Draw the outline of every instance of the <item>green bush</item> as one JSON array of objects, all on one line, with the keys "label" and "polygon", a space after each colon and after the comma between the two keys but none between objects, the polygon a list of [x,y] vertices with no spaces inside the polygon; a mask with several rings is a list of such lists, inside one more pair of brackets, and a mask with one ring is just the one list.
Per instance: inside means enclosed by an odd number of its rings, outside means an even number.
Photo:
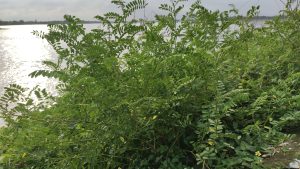
[{"label": "green bush", "polygon": [[182,0],[175,1],[171,4],[161,4],[160,9],[166,11],[167,15],[157,16],[155,21],[130,21],[129,17],[135,10],[144,8],[146,4],[143,0],[135,0],[128,3],[113,1],[122,11],[121,13],[110,12],[102,16],[96,16],[102,26],[87,33],[80,20],[72,16],[64,16],[69,24],[49,25],[49,33],[35,32],[35,34],[47,40],[59,55],[57,62],[45,61],[49,69],[36,71],[29,75],[32,77],[41,76],[57,78],[60,82],[57,86],[60,96],[55,98],[44,90],[38,88],[28,91],[17,85],[11,85],[0,100],[0,112],[8,125],[0,130],[0,145],[1,155],[0,160],[2,168],[57,168],[61,169],[88,168],[187,168],[262,168],[261,154],[268,153],[268,147],[284,141],[290,136],[280,133],[284,127],[298,125],[300,118],[300,46],[300,13],[297,9],[284,11],[282,15],[273,19],[264,28],[255,28],[250,21],[256,15],[258,8],[252,8],[246,17],[240,17],[235,9],[223,12],[213,12],[206,9],[198,2],[194,3],[188,13],[177,22],[179,12],[183,9]]}]

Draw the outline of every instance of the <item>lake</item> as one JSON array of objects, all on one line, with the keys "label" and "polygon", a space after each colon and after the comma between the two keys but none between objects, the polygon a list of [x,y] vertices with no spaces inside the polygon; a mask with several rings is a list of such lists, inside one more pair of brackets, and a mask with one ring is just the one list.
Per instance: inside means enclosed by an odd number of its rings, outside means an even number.
[{"label": "lake", "polygon": [[[46,78],[38,77],[40,78],[31,78],[27,75],[36,70],[42,69],[46,68],[42,65],[42,61],[47,60],[55,60],[56,54],[50,45],[44,40],[32,34],[34,30],[47,32],[47,25],[15,25],[13,26],[0,26],[0,96],[4,91],[4,87],[12,83],[16,83],[21,85],[25,87],[31,88],[37,85],[45,88],[49,88],[53,87],[53,81]],[[97,27],[97,24],[86,24],[85,27],[88,31],[92,29]]]},{"label": "lake", "polygon": [[[31,88],[37,85],[43,88],[46,88],[51,91],[55,90],[54,80],[41,77],[35,78],[31,78],[27,75],[36,70],[45,69],[46,67],[42,65],[42,61],[47,60],[55,60],[56,54],[52,47],[49,45],[47,41],[40,38],[32,34],[34,30],[47,32],[47,25],[13,25],[11,26],[0,26],[0,97],[4,92],[4,88],[10,84],[15,83],[20,85],[26,88]],[[87,30],[90,30],[97,27],[97,24],[87,24],[85,26]],[[0,118],[0,126],[3,125],[3,120],[2,122]]]},{"label": "lake", "polygon": [[[42,69],[44,68],[41,63],[44,60],[50,60],[55,58],[55,52],[51,47],[46,41],[39,38],[32,34],[32,31],[35,30],[47,31],[47,25],[17,25],[15,26],[0,26],[0,95],[2,95],[5,87],[12,83],[16,83],[21,85],[27,88],[31,88],[37,85],[39,85],[44,88],[49,88],[53,87],[51,80],[42,77],[36,78],[29,78],[28,75],[35,70]],[[2,122],[0,118],[0,126],[3,125],[3,120]]]},{"label": "lake", "polygon": [[47,31],[47,25],[19,25],[15,26],[1,26],[0,29],[0,95],[5,91],[2,89],[12,83],[17,83],[25,87],[32,87],[36,85],[40,85],[42,87],[46,87],[52,82],[45,78],[29,78],[28,75],[35,70],[44,68],[41,63],[44,60],[50,60],[55,58],[55,53],[51,47],[46,41],[39,38],[32,34],[32,31],[35,30]]}]

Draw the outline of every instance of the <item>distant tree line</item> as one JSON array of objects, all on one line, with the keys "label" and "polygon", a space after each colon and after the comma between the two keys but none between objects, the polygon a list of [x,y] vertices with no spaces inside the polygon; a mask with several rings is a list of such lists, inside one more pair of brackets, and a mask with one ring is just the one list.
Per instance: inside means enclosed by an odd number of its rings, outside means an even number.
[{"label": "distant tree line", "polygon": [[[16,21],[17,20],[11,21],[4,21],[0,20],[0,25],[25,25],[40,24],[62,24],[67,22],[65,21],[26,21],[22,20]],[[96,21],[81,21],[84,23],[96,23]]]},{"label": "distant tree line", "polygon": [[[24,25],[41,24],[63,24],[68,22],[66,21],[36,21],[38,20],[32,21],[26,21],[22,20],[16,21],[17,20],[11,21],[4,21],[0,20],[0,25]],[[254,16],[253,19],[270,20],[274,18],[274,16]],[[87,23],[85,24],[92,23],[99,23],[99,21],[80,21],[83,23]],[[179,21],[178,19],[177,22]]]}]

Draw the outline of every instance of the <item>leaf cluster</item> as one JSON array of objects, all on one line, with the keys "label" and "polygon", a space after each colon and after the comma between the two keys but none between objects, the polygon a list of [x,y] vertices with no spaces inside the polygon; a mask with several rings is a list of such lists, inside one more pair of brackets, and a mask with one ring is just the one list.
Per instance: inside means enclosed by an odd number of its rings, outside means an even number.
[{"label": "leaf cluster", "polygon": [[[77,17],[65,16],[69,24],[57,25],[49,25],[49,33],[34,32],[39,36],[46,39],[53,47],[58,55],[57,62],[44,61],[49,69],[36,71],[30,74],[31,77],[43,76],[58,79],[60,95],[54,99],[46,96],[46,91],[40,89],[34,91],[38,101],[53,99],[51,106],[44,106],[35,105],[33,100],[22,95],[26,91],[19,86],[15,85],[8,87],[0,103],[0,110],[8,125],[0,130],[0,148],[1,152],[0,165],[4,168],[147,168],[200,168],[204,169],[215,168],[262,168],[262,159],[260,155],[269,153],[269,146],[276,145],[291,137],[281,132],[286,128],[298,126],[300,119],[300,59],[299,10],[286,10],[283,14],[285,19],[278,17],[268,22],[266,26],[258,28],[253,25],[250,18],[257,14],[257,7],[253,7],[248,13],[248,18],[239,16],[236,9],[223,12],[207,10],[198,0],[182,18],[178,15],[183,8],[182,0],[174,1],[170,4],[161,4],[160,9],[166,11],[165,15],[157,16],[154,22],[144,21],[140,23],[128,19],[134,11],[146,7],[144,0],[135,0],[128,3],[119,0],[112,2],[121,9],[120,13],[110,12],[102,16],[96,16],[102,25],[88,33]],[[22,107],[10,109],[7,105],[12,101]]]}]

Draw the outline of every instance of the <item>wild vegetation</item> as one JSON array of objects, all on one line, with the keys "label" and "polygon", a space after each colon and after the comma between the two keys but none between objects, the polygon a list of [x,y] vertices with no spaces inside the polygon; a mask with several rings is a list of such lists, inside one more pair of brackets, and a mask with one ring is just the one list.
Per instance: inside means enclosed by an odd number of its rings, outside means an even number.
[{"label": "wild vegetation", "polygon": [[[25,89],[18,85],[10,85],[0,100],[0,113],[8,125],[0,130],[0,167],[10,169],[27,168],[36,169],[113,168],[117,169],[144,168],[200,169],[219,168],[263,168],[262,155],[272,153],[269,147],[277,145],[291,137],[283,132],[288,128],[299,125],[300,115],[300,10],[288,8],[280,14],[286,18],[279,16],[270,21],[263,28],[257,28],[249,21],[258,13],[258,7],[253,7],[246,18],[239,15],[236,9],[224,12],[210,11],[197,2],[193,4],[188,13],[181,17],[180,13],[183,8],[183,0],[177,0],[170,4],[162,4],[159,8],[167,13],[157,17],[154,22],[144,21],[140,24],[129,19],[135,10],[144,8],[146,4],[143,0],[135,0],[128,3],[121,1],[112,1],[121,9],[120,13],[110,12],[102,16],[95,16],[103,25],[87,33],[79,18],[71,16],[64,16],[69,24],[49,25],[49,33],[35,32],[35,34],[47,40],[59,55],[56,62],[46,61],[42,62],[50,69],[34,71],[30,77],[42,76],[59,79],[57,89],[60,94],[56,98],[43,89],[35,88],[31,90]],[[175,21],[180,18],[180,22]]]}]

